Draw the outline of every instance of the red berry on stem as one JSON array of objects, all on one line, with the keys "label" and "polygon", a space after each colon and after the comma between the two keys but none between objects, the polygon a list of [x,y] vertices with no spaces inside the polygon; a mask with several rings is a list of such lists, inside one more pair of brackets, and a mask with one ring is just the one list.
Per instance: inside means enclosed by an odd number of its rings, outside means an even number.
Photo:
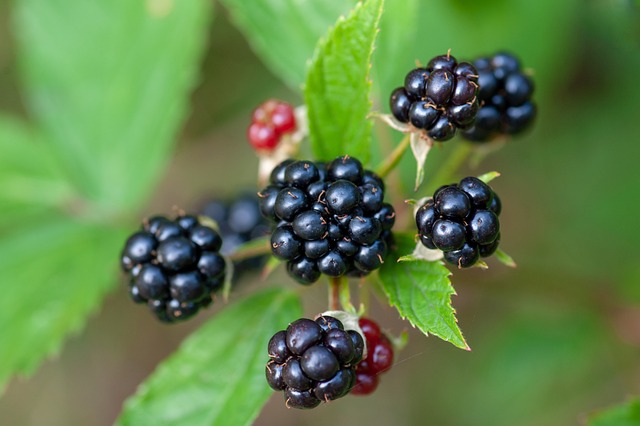
[{"label": "red berry on stem", "polygon": [[373,321],[369,319],[365,318],[359,318],[359,325],[363,332],[365,336],[367,343],[367,347],[375,344],[379,340],[381,335],[381,331],[378,325]]},{"label": "red berry on stem", "polygon": [[370,369],[377,373],[383,372],[391,368],[393,361],[393,349],[390,341],[382,334],[379,342],[374,347],[371,353],[367,355],[367,359],[371,364]]},{"label": "red berry on stem", "polygon": [[296,129],[296,122],[293,108],[290,104],[284,103],[278,103],[272,111],[271,121],[276,131],[281,134],[291,132]]},{"label": "red berry on stem", "polygon": [[269,150],[275,148],[280,140],[274,128],[270,125],[258,122],[254,122],[249,127],[247,133],[248,140],[253,147],[258,150]]},{"label": "red berry on stem", "polygon": [[375,391],[378,385],[379,381],[378,376],[375,374],[364,372],[357,371],[356,376],[356,384],[351,391],[351,395],[366,395],[370,394]]}]

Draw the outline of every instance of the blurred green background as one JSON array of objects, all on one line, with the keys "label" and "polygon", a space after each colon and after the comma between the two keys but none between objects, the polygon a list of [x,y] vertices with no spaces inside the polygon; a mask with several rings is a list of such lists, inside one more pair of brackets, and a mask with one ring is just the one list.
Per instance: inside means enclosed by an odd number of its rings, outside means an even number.
[{"label": "blurred green background", "polygon": [[[434,337],[427,338],[410,329],[410,342],[372,396],[346,398],[307,413],[284,409],[280,395],[274,395],[256,422],[261,425],[391,424],[422,425],[585,425],[588,414],[640,393],[640,265],[638,213],[640,206],[640,128],[640,14],[638,2],[618,0],[574,0],[418,1],[388,0],[374,62],[375,108],[386,112],[386,96],[418,59],[424,61],[449,49],[461,59],[506,49],[514,51],[535,74],[539,116],[533,131],[506,143],[503,148],[488,155],[478,167],[460,171],[478,174],[497,169],[503,176],[492,183],[504,202],[501,245],[520,265],[513,271],[491,260],[489,270],[455,271],[452,279],[458,294],[453,300],[462,329],[473,351],[466,353]],[[249,43],[224,5],[217,3],[215,17],[207,28],[207,41],[196,88],[191,97],[188,116],[170,160],[143,211],[133,211],[118,223],[132,224],[145,214],[170,211],[174,205],[193,210],[210,197],[227,198],[242,190],[254,188],[257,160],[244,139],[250,111],[265,98],[274,97],[300,104],[299,86],[267,59],[253,37]],[[124,400],[187,335],[223,307],[221,303],[189,322],[170,327],[156,323],[147,312],[131,303],[115,271],[118,253],[105,261],[112,290],[82,331],[66,341],[58,356],[45,362],[30,378],[13,378],[0,402],[0,423],[8,425],[104,425],[113,423]],[[0,112],[30,120],[31,112],[25,105],[16,40],[24,39],[10,23],[18,2],[0,2]],[[394,335],[410,328],[393,309],[374,301],[370,314]],[[326,289],[318,285],[303,291],[306,315],[323,311]],[[436,167],[460,141],[456,139],[433,151],[427,167]],[[233,299],[264,285],[255,276],[244,278]],[[0,238],[10,238],[11,211],[0,208]],[[415,169],[407,154],[401,174],[410,182]],[[395,30],[408,21],[416,30],[398,37]],[[376,125],[380,140],[388,144],[389,132]],[[295,286],[281,274],[271,279]],[[397,206],[405,195],[389,194]],[[284,20],[273,25],[291,24]]]}]

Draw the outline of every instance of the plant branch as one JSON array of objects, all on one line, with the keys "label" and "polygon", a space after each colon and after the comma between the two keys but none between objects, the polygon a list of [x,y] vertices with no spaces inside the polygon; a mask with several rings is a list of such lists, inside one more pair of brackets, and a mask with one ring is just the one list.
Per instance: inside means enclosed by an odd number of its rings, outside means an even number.
[{"label": "plant branch", "polygon": [[400,161],[403,155],[407,149],[410,145],[410,133],[407,133],[403,138],[400,143],[392,152],[386,160],[380,165],[376,169],[376,173],[382,178],[386,177],[397,165]]},{"label": "plant branch", "polygon": [[271,254],[270,239],[268,236],[254,240],[242,245],[234,252],[228,256],[228,259],[232,261],[237,261],[260,256],[267,255]]},{"label": "plant branch", "polygon": [[329,294],[329,310],[340,310],[340,303],[341,289],[344,285],[343,277],[330,277]]},{"label": "plant branch", "polygon": [[428,193],[432,193],[439,186],[447,183],[454,178],[457,171],[466,160],[472,150],[470,143],[457,143],[451,153],[441,165],[436,173],[429,180]]}]

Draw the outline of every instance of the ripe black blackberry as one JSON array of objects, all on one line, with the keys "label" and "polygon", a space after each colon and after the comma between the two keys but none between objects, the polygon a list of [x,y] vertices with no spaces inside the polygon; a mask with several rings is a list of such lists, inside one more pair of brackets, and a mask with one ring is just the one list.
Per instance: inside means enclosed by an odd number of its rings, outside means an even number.
[{"label": "ripe black blackberry", "polygon": [[[230,200],[213,199],[206,202],[201,210],[201,214],[212,219],[218,224],[219,232],[223,242],[220,252],[224,257],[234,253],[239,246],[252,240],[268,235],[270,228],[260,211],[259,200],[255,193],[246,193]],[[266,256],[259,256],[234,262],[234,281],[244,273],[260,269],[265,264]]]},{"label": "ripe black blackberry", "polygon": [[478,71],[478,83],[480,87],[478,94],[480,106],[474,126],[462,133],[465,138],[472,141],[481,142],[488,141],[501,134],[516,134],[522,132],[530,126],[535,118],[536,112],[536,105],[531,99],[534,89],[533,80],[523,72],[519,61],[515,56],[502,52],[490,57],[477,58],[474,63]]},{"label": "ripe black blackberry", "polygon": [[430,138],[437,141],[445,141],[451,139],[455,134],[457,129],[466,129],[473,125],[479,106],[477,98],[478,84],[478,75],[474,66],[466,62],[459,62],[452,56],[448,54],[435,57],[428,63],[427,67],[414,69],[406,75],[404,86],[396,89],[392,92],[390,99],[390,108],[394,117],[403,123],[411,123],[414,127],[425,131]]},{"label": "ripe black blackberry", "polygon": [[199,309],[212,303],[211,294],[223,286],[225,275],[225,261],[219,252],[223,241],[216,231],[200,223],[197,217],[190,215],[180,215],[173,220],[160,216],[154,216],[143,223],[142,229],[129,237],[121,254],[121,267],[130,275],[129,292],[135,303],[145,303],[158,319],[164,322],[174,322],[186,319],[196,314]]},{"label": "ripe black blackberry", "polygon": [[490,187],[479,179],[472,177],[466,177],[457,184],[446,185],[435,191],[433,198],[429,199],[418,210],[415,218],[421,244],[430,249],[441,249],[444,253],[444,258],[447,262],[460,268],[472,267],[480,257],[487,257],[494,253],[498,246],[500,237],[499,215],[501,208],[500,200]]},{"label": "ripe black blackberry", "polygon": [[289,325],[286,330],[278,331],[268,342],[268,354],[270,359],[267,363],[265,371],[267,381],[270,387],[284,393],[285,403],[288,408],[308,409],[314,408],[322,402],[327,402],[345,396],[354,387],[356,378],[355,367],[361,360],[364,349],[364,341],[361,335],[353,330],[345,330],[341,321],[331,316],[321,316],[315,320],[303,318],[299,319]]},{"label": "ripe black blackberry", "polygon": [[394,207],[384,201],[384,182],[372,172],[364,170],[359,160],[345,155],[327,164],[287,160],[274,168],[269,185],[260,192],[260,212],[275,225],[271,240],[272,253],[280,259],[286,261],[288,274],[301,284],[312,284],[323,274],[333,277],[345,275],[365,275],[379,267],[387,253],[392,227],[395,221]]}]

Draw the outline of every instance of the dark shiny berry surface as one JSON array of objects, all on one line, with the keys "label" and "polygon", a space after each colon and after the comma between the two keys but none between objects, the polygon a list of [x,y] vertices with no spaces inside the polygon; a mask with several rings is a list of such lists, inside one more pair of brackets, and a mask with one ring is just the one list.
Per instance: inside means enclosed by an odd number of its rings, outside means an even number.
[{"label": "dark shiny berry surface", "polygon": [[305,240],[317,240],[323,237],[327,231],[327,223],[320,212],[313,210],[307,210],[296,216],[292,223],[293,230],[297,236]]},{"label": "dark shiny berry surface", "polygon": [[292,187],[284,187],[278,194],[275,201],[274,211],[276,216],[281,219],[287,221],[293,220],[297,214],[304,210],[307,206],[309,201],[306,192],[298,188]]},{"label": "dark shiny berry surface", "polygon": [[195,265],[197,258],[197,250],[195,245],[185,237],[179,236],[175,236],[164,241],[158,246],[157,253],[157,259],[164,268],[169,271],[178,271],[187,269]]},{"label": "dark shiny berry surface", "polygon": [[305,189],[310,184],[318,180],[319,178],[319,173],[315,163],[308,161],[297,161],[288,165],[285,169],[285,173],[284,175],[285,181],[289,186],[293,186]]},{"label": "dark shiny berry surface", "polygon": [[341,215],[347,214],[357,206],[360,202],[360,192],[357,186],[349,180],[337,180],[328,187],[325,194],[325,198],[327,206],[331,213]]},{"label": "dark shiny berry surface", "polygon": [[412,70],[405,76],[404,85],[404,89],[409,98],[413,100],[418,100],[425,97],[425,90],[426,82],[429,76],[430,72],[423,68],[417,68]]},{"label": "dark shiny berry surface", "polygon": [[287,263],[287,270],[289,275],[299,283],[305,285],[311,284],[319,279],[321,274],[315,261],[307,257],[302,256]]},{"label": "dark shiny berry surface", "polygon": [[471,233],[471,239],[478,244],[488,244],[493,242],[496,238],[499,232],[499,221],[497,216],[492,210],[477,210],[474,215],[470,218],[469,225]]},{"label": "dark shiny berry surface", "polygon": [[476,245],[472,243],[465,243],[460,249],[446,252],[444,254],[444,259],[449,263],[459,268],[467,268],[473,266],[477,262],[479,258],[479,254],[478,249]]},{"label": "dark shiny berry surface", "polygon": [[469,198],[476,209],[481,209],[486,208],[493,198],[493,192],[489,186],[479,179],[475,177],[466,177],[459,182],[459,187]]},{"label": "dark shiny berry surface", "polygon": [[455,219],[464,219],[469,213],[471,209],[471,203],[469,198],[466,193],[465,193],[457,187],[448,187],[440,191],[434,199],[434,207],[439,214],[445,217]]},{"label": "dark shiny berry surface", "polygon": [[452,122],[444,115],[441,115],[439,119],[434,123],[427,133],[429,137],[436,141],[441,141],[441,142],[449,140],[454,137],[456,132],[456,128]]},{"label": "dark shiny berry surface", "polygon": [[390,98],[390,109],[394,117],[398,120],[405,123],[409,121],[409,110],[411,106],[411,101],[409,97],[404,88],[401,87],[394,90]]},{"label": "dark shiny berry surface", "polygon": [[153,252],[156,248],[157,242],[153,235],[148,232],[141,231],[135,233],[126,241],[123,256],[126,256],[131,262],[131,267],[136,264],[144,263],[150,261],[153,257]]},{"label": "dark shiny berry surface", "polygon": [[348,156],[335,158],[327,167],[327,173],[329,178],[334,181],[344,180],[349,181],[357,185],[361,183],[364,171],[361,162],[356,158]]},{"label": "dark shiny berry surface", "polygon": [[286,330],[286,342],[287,346],[292,353],[296,355],[302,355],[307,348],[320,342],[323,336],[322,337],[323,330],[317,323],[310,319],[302,318],[291,323]]},{"label": "dark shiny berry surface", "polygon": [[438,105],[442,105],[448,102],[453,92],[455,81],[454,76],[452,72],[444,69],[439,69],[432,72],[431,73],[427,81],[426,96]]},{"label": "dark shiny berry surface", "polygon": [[279,227],[272,233],[271,242],[272,253],[281,260],[293,260],[302,254],[303,244],[298,238],[292,228],[288,226]]},{"label": "dark shiny berry surface", "polygon": [[432,232],[432,241],[437,248],[444,251],[454,250],[458,249],[464,245],[466,233],[465,227],[461,224],[447,219],[438,219],[434,224]]},{"label": "dark shiny berry surface", "polygon": [[426,129],[431,128],[438,118],[439,116],[439,112],[435,104],[429,101],[417,101],[412,104],[408,114],[409,120],[414,127],[421,129]]},{"label": "dark shiny berry surface", "polygon": [[313,380],[320,381],[326,381],[332,378],[339,369],[340,365],[337,358],[330,349],[324,346],[317,345],[309,348],[303,353],[300,359],[300,365],[305,375]]}]

